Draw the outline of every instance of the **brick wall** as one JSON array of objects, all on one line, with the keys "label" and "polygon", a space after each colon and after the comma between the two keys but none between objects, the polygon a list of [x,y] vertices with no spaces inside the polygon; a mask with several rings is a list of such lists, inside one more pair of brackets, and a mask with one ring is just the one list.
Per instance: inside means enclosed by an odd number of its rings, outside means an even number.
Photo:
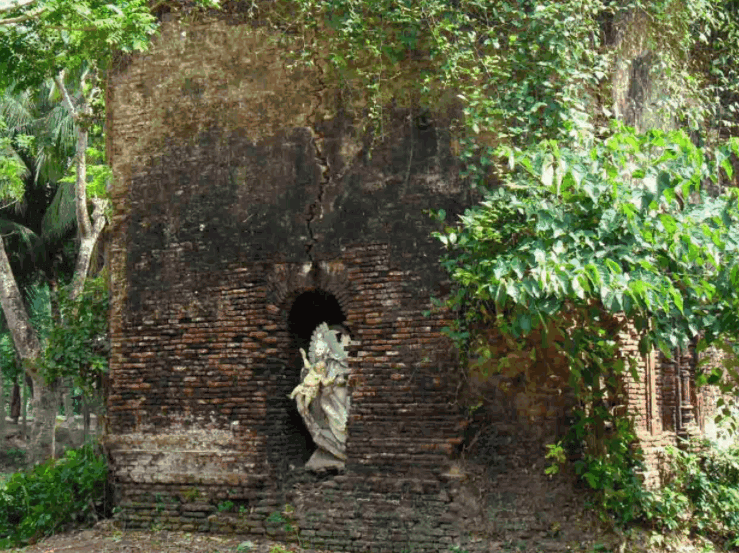
[{"label": "brick wall", "polygon": [[[291,537],[278,517],[286,504],[293,504],[303,540],[349,550],[401,550],[411,543],[429,550],[446,548],[459,533],[445,515],[450,498],[444,491],[451,455],[462,439],[461,419],[453,402],[457,354],[440,329],[449,322],[443,313],[424,318],[432,294],[443,297],[450,290],[438,263],[441,247],[428,235],[433,228],[423,209],[444,208],[453,217],[475,200],[461,181],[442,113],[420,123],[412,111],[398,108],[384,138],[370,153],[356,122],[342,110],[340,97],[322,89],[315,76],[286,67],[270,37],[260,29],[217,22],[184,27],[169,22],[151,53],[121,62],[110,82],[108,125],[112,166],[115,174],[111,256],[111,375],[109,455],[123,522],[131,527],[158,524],[186,530],[235,530]],[[349,356],[351,400],[345,473],[315,476],[302,469],[314,446],[288,394],[299,381],[301,347],[307,347],[312,329],[323,320],[346,323],[355,341]]]},{"label": "brick wall", "polygon": [[[131,527],[158,524],[186,530],[238,531],[294,538],[283,522],[290,519],[306,542],[346,550],[445,550],[463,534],[450,513],[460,492],[458,475],[450,467],[466,432],[458,407],[458,360],[452,344],[441,333],[451,314],[422,315],[431,307],[430,296],[445,297],[450,287],[438,262],[442,248],[428,233],[435,229],[423,210],[443,207],[452,219],[477,200],[460,179],[444,112],[422,117],[409,108],[389,108],[392,121],[371,150],[359,119],[346,110],[339,92],[324,87],[318,75],[285,63],[273,36],[260,27],[215,21],[184,26],[169,21],[149,54],[120,60],[109,81],[107,135],[114,174],[111,243],[111,388],[107,444],[122,520]],[[315,447],[288,394],[299,381],[301,347],[306,347],[314,326],[323,321],[345,323],[354,337],[349,356],[351,401],[345,471],[316,477],[302,468]],[[552,376],[522,359],[517,373],[494,378],[487,411],[499,431],[491,444],[500,460],[508,447],[510,460],[497,476],[508,497],[517,494],[511,484],[543,457],[544,445],[561,434],[572,397],[560,394],[566,374]],[[653,369],[650,383],[627,382],[628,402],[649,451],[674,439],[669,370]],[[511,520],[539,520],[540,508],[511,507]]]},{"label": "brick wall", "polygon": [[[639,354],[638,337],[634,331],[624,333],[621,338],[623,354],[637,358],[636,379],[629,373],[624,376],[625,406],[633,419],[639,445],[644,453],[645,472],[643,476],[647,486],[654,487],[660,485],[662,472],[667,469],[665,465],[665,446],[682,446],[682,439],[702,434],[716,412],[716,403],[719,393],[715,386],[695,387],[698,357],[693,346],[683,351],[675,351],[671,359],[658,351],[654,351],[645,358]],[[714,363],[720,362],[720,357],[715,351],[710,354]],[[687,385],[687,390],[682,389]]]}]

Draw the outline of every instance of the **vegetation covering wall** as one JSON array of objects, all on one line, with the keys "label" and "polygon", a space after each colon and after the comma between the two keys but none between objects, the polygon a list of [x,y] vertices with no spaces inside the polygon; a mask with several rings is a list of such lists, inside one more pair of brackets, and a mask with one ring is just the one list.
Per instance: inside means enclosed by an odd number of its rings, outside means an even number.
[{"label": "vegetation covering wall", "polygon": [[[618,502],[628,495],[620,478],[631,471],[632,429],[645,447],[647,483],[658,481],[656,448],[675,442],[691,407],[710,404],[691,388],[698,371],[688,356],[670,362],[650,353],[658,347],[666,354],[697,336],[696,325],[723,338],[729,326],[710,323],[726,312],[704,308],[710,285],[688,279],[704,274],[690,265],[717,266],[710,235],[689,234],[711,216],[684,201],[711,175],[722,188],[731,176],[724,156],[715,175],[686,135],[652,134],[642,138],[607,126],[612,113],[641,127],[688,125],[697,138],[725,126],[718,109],[692,121],[683,109],[700,91],[686,79],[680,103],[658,105],[653,71],[674,71],[687,51],[679,41],[655,55],[655,31],[629,10],[606,10],[599,2],[539,6],[471,3],[464,11],[435,1],[390,9],[381,2],[303,3],[237,4],[225,18],[189,24],[169,22],[149,55],[118,60],[108,91],[109,150],[116,178],[112,260],[111,457],[126,521],[139,526],[157,520],[176,527],[210,529],[241,526],[254,532],[271,531],[267,514],[292,501],[307,537],[345,548],[441,547],[459,535],[444,512],[455,500],[454,472],[445,472],[463,433],[454,405],[456,369],[471,363],[487,381],[475,389],[513,438],[535,426],[529,451],[535,456],[571,422],[581,445],[605,456],[580,458],[581,473],[594,488],[612,489]],[[298,380],[299,348],[323,316],[348,325],[357,344],[351,348],[352,396],[346,474],[320,483],[298,470],[312,446],[286,396]],[[431,239],[427,210],[452,223]],[[680,29],[684,12],[664,13],[666,29]],[[645,236],[641,231],[684,246],[686,256]],[[453,288],[438,263],[444,245],[451,252],[442,265],[457,282]],[[452,299],[448,307],[433,311],[431,296]],[[347,502],[368,502],[365,510],[337,503],[336,489]],[[649,157],[667,143],[674,157]],[[688,251],[692,239],[706,245],[705,252]],[[214,515],[220,505],[243,516]],[[657,187],[626,186],[653,178]],[[724,286],[737,276],[729,271],[719,279]],[[554,458],[562,457],[561,445],[551,444]],[[487,202],[466,212],[484,194]]]}]

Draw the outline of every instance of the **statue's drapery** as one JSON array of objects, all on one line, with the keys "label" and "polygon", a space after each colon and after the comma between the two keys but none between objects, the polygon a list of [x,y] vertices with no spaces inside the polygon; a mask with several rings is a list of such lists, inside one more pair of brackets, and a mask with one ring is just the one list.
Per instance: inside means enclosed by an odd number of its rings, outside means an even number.
[{"label": "statue's drapery", "polygon": [[308,355],[301,349],[304,365],[301,374],[301,383],[290,393],[290,398],[295,400],[299,411],[318,449],[306,466],[310,468],[342,467],[346,458],[346,431],[350,398],[347,388],[348,367],[346,347],[351,339],[346,329],[339,327],[330,327],[324,321],[313,332]]}]

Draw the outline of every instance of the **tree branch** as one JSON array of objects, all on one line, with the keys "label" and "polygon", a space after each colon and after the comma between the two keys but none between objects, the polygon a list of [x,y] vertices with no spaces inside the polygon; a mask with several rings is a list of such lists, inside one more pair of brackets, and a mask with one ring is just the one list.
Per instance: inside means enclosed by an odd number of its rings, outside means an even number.
[{"label": "tree branch", "polygon": [[70,96],[63,81],[64,77],[64,69],[59,74],[54,77],[54,81],[59,89],[62,96],[63,103],[67,108],[70,112],[73,118],[76,122],[78,114],[77,110],[75,109]]},{"label": "tree branch", "polygon": [[0,14],[9,12],[14,11],[21,8],[27,7],[35,3],[38,0],[28,0],[24,2],[19,1],[9,6],[0,9]]},{"label": "tree branch", "polygon": [[41,9],[21,16],[13,18],[4,19],[0,19],[0,26],[10,25],[19,23],[36,18],[47,11],[46,7]]}]

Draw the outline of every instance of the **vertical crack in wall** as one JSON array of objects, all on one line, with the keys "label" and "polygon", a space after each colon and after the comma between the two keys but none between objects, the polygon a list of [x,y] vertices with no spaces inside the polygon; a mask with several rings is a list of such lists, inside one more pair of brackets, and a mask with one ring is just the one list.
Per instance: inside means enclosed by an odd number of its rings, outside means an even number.
[{"label": "vertical crack in wall", "polygon": [[323,147],[324,137],[313,127],[307,127],[311,133],[314,152],[314,159],[321,171],[319,183],[318,193],[315,200],[309,205],[306,223],[309,237],[309,241],[306,245],[306,253],[313,264],[314,261],[312,249],[318,241],[314,233],[313,225],[314,221],[320,221],[323,217],[323,200],[325,191],[327,186],[331,180],[331,169]]}]

